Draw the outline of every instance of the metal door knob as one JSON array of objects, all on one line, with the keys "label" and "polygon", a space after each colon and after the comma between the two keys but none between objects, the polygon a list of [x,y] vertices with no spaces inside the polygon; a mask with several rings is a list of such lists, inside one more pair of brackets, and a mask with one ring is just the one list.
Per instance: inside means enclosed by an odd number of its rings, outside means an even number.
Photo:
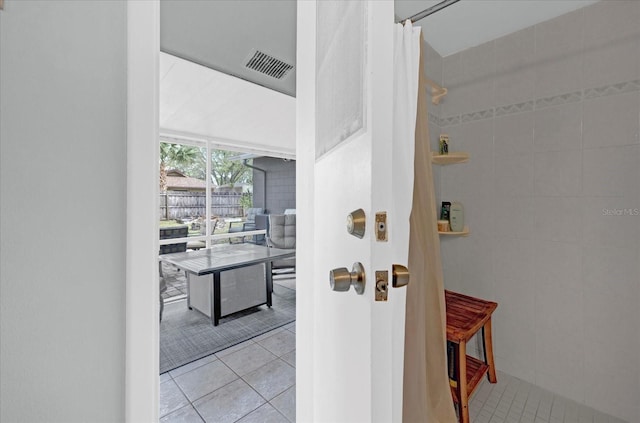
[{"label": "metal door knob", "polygon": [[347,268],[337,268],[330,271],[330,286],[333,291],[344,292],[348,291],[352,285],[353,286],[357,294],[361,296],[364,292],[365,286],[365,273],[363,265],[358,262],[354,263],[351,273]]},{"label": "metal door knob", "polygon": [[405,286],[409,283],[410,277],[409,270],[405,266],[397,264],[392,264],[392,286],[395,288]]}]

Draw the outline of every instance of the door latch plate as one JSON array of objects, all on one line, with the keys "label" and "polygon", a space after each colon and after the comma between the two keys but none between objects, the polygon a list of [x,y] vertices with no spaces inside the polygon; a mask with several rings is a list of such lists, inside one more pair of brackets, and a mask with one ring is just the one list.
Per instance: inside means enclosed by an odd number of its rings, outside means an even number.
[{"label": "door latch plate", "polygon": [[380,242],[387,242],[387,212],[377,212],[375,216],[375,226],[376,240]]},{"label": "door latch plate", "polygon": [[375,301],[387,301],[388,295],[388,271],[376,271],[375,274],[376,281],[375,290]]}]

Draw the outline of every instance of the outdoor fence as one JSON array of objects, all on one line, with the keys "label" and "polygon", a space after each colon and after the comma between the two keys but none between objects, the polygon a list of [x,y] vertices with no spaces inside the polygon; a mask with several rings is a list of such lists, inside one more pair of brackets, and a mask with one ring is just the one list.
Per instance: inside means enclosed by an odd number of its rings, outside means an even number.
[{"label": "outdoor fence", "polygon": [[[206,212],[206,192],[178,191],[170,191],[160,194],[160,219],[181,219],[201,216],[205,216]],[[226,217],[235,217],[243,215],[243,208],[241,204],[242,193],[234,192],[220,192],[211,194],[211,214],[215,216]]]}]

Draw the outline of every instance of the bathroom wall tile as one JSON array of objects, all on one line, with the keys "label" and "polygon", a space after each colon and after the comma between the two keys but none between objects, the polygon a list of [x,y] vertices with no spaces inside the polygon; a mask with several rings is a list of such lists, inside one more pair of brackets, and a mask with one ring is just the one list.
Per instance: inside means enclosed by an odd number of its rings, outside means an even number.
[{"label": "bathroom wall tile", "polygon": [[496,240],[493,258],[496,280],[501,282],[496,285],[497,291],[501,291],[501,296],[509,301],[510,304],[504,307],[504,310],[509,310],[509,314],[516,314],[518,309],[526,310],[526,314],[532,318],[529,313],[533,313],[533,302],[531,301],[535,292],[535,288],[533,284],[534,262],[534,250],[533,244],[530,240],[516,239],[506,240]]},{"label": "bathroom wall tile", "polygon": [[[535,299],[536,315],[535,327],[536,337],[536,382],[539,386],[557,392],[561,392],[571,398],[580,400],[583,392],[575,388],[574,384],[583,385],[583,376],[584,326],[582,317],[583,309],[581,282],[582,271],[581,264],[581,246],[572,244],[538,241],[534,245],[534,277],[536,285],[536,295]],[[566,352],[573,351],[572,355]]]},{"label": "bathroom wall tile", "polygon": [[570,103],[542,109],[535,110],[535,127],[534,150],[538,152],[549,151],[560,151],[565,150],[580,149],[582,144],[582,103]]},{"label": "bathroom wall tile", "polygon": [[466,239],[462,239],[453,237],[440,237],[440,243],[442,264],[443,268],[444,284],[445,289],[456,291],[462,291],[460,266],[458,259],[460,257],[459,248]]},{"label": "bathroom wall tile", "polygon": [[534,160],[535,194],[538,196],[576,196],[582,194],[582,155],[580,150],[569,150],[566,151],[535,153]]},{"label": "bathroom wall tile", "polygon": [[442,68],[443,60],[439,53],[426,41],[422,45],[426,48],[422,51],[424,51],[425,61],[425,72],[427,76],[435,82],[441,85],[443,84],[443,70]]},{"label": "bathroom wall tile", "polygon": [[536,25],[535,30],[535,44],[536,98],[542,98],[578,90],[582,88],[582,30],[584,19],[582,10],[578,10]]},{"label": "bathroom wall tile", "polygon": [[[470,153],[471,157],[475,158],[483,159],[492,157],[493,139],[493,122],[491,118],[486,120],[467,123],[459,125],[457,133],[450,131],[453,133],[450,144],[453,148],[451,151],[461,150]],[[470,160],[466,165],[474,160]]]},{"label": "bathroom wall tile", "polygon": [[636,199],[618,198],[585,197],[582,211],[583,215],[582,220],[583,241],[586,245],[606,247],[615,247],[636,249],[640,247],[640,216],[635,214],[635,209],[640,210],[640,201]]},{"label": "bathroom wall tile", "polygon": [[534,222],[533,237],[539,240],[552,241],[568,243],[580,243],[582,239],[582,199],[578,197],[537,197],[534,201]]},{"label": "bathroom wall tile", "polygon": [[470,159],[467,163],[441,167],[441,175],[443,196],[442,200],[451,201],[458,200],[463,201],[471,196],[482,196],[491,197],[493,193],[493,156],[492,152],[493,138],[492,120],[483,120],[447,128],[450,138],[450,151],[464,151],[470,153]]},{"label": "bathroom wall tile", "polygon": [[497,368],[511,375],[531,382],[535,382],[535,367],[531,364],[535,362],[535,336],[533,319],[527,319],[522,311],[515,315],[512,315],[502,312],[501,306],[508,303],[498,296],[496,299],[499,305],[492,320],[493,339],[494,347],[494,354]]},{"label": "bathroom wall tile", "polygon": [[476,236],[489,238],[493,237],[495,231],[496,221],[496,208],[491,196],[479,195],[474,195],[461,198],[455,198],[464,206],[464,211],[465,225],[469,226],[475,237]]},{"label": "bathroom wall tile", "polygon": [[[637,249],[608,247],[592,245],[584,245],[583,250],[583,265],[584,289],[596,292],[635,303],[640,295],[640,263]],[[618,307],[615,303],[602,303],[605,309]]]},{"label": "bathroom wall tile", "polygon": [[584,45],[585,49],[584,62],[584,87],[596,87],[640,78],[640,64],[637,59],[640,54],[640,2],[634,1],[617,1],[615,2],[601,2],[585,9]]},{"label": "bathroom wall tile", "polygon": [[583,272],[585,276],[584,303],[585,331],[585,342],[589,347],[585,352],[585,375],[588,387],[586,393],[586,400],[599,409],[608,412],[614,412],[610,408],[618,408],[614,414],[630,419],[627,421],[637,421],[631,417],[638,411],[628,405],[640,398],[640,368],[628,365],[637,359],[640,346],[640,337],[631,336],[637,329],[637,323],[640,317],[637,306],[638,296],[640,292],[640,263],[637,259],[637,250],[613,248],[586,247],[583,251]]},{"label": "bathroom wall tile", "polygon": [[536,76],[534,68],[526,68],[526,69],[500,74],[495,77],[495,94],[496,99],[495,104],[501,106],[506,105],[523,103],[531,101],[535,98],[535,78]]},{"label": "bathroom wall tile", "polygon": [[442,102],[441,116],[446,117],[460,114],[462,109],[464,99],[463,74],[463,70],[461,57],[461,53],[457,53],[443,58],[443,86],[448,89],[448,93]]},{"label": "bathroom wall tile", "polygon": [[536,90],[536,98],[540,99],[562,94],[580,91],[582,87],[582,75],[583,59],[581,55],[577,54],[573,54],[547,61],[542,61],[535,65],[535,70],[536,78],[535,82]]},{"label": "bathroom wall tile", "polygon": [[496,242],[494,251],[495,299],[499,304],[493,316],[494,348],[496,356],[501,358],[500,369],[516,376],[530,380],[534,379],[535,369],[532,365],[535,361],[535,287],[533,283],[533,247],[531,242],[524,240],[504,240]]},{"label": "bathroom wall tile", "polygon": [[535,91],[535,72],[531,66],[535,58],[534,41],[534,26],[502,37],[495,40],[496,71],[495,88],[495,105],[505,105],[524,102],[534,99]]},{"label": "bathroom wall tile", "polygon": [[600,97],[584,101],[583,124],[583,144],[584,148],[604,147],[608,146],[636,144],[640,143],[638,136],[640,107],[638,93],[632,92],[623,94]]},{"label": "bathroom wall tile", "polygon": [[535,39],[536,59],[542,59],[551,60],[568,54],[581,52],[583,41],[584,12],[580,9],[546,21],[535,25]]},{"label": "bathroom wall tile", "polygon": [[[574,328],[580,327],[579,320],[581,319],[582,309],[581,305],[582,299],[582,247],[578,244],[539,240],[533,242],[534,268],[534,281],[536,288],[536,310],[539,314],[540,310],[551,308],[547,301],[552,297],[557,297],[556,301],[564,305],[558,308],[557,313],[564,319],[575,323]],[[539,299],[543,299],[546,301],[537,301]]]},{"label": "bathroom wall tile", "polygon": [[465,259],[459,261],[461,272],[462,292],[469,295],[489,300],[495,300],[494,283],[494,278],[492,260],[492,239],[478,236],[474,235],[464,239],[460,246],[459,250],[461,255]]},{"label": "bathroom wall tile", "polygon": [[533,151],[534,119],[534,112],[526,112],[524,113],[513,114],[495,118],[494,124],[494,145],[496,156],[501,155],[508,155],[516,153],[527,153]]},{"label": "bathroom wall tile", "polygon": [[527,154],[518,154],[507,156],[496,156],[494,163],[494,176],[495,194],[497,199],[501,199],[505,197],[522,196],[533,196],[534,190],[534,182],[533,153]]},{"label": "bathroom wall tile", "polygon": [[590,149],[585,149],[583,153],[583,186],[584,194],[590,196],[623,197],[631,198],[640,196],[639,182],[640,178],[640,145]]},{"label": "bathroom wall tile", "polygon": [[496,196],[494,207],[496,223],[494,227],[494,233],[496,238],[496,242],[507,239],[532,239],[534,232],[534,207],[533,209],[534,199],[531,197],[509,197],[501,198]]},{"label": "bathroom wall tile", "polygon": [[640,51],[640,35],[635,35],[634,39],[616,40],[607,45],[601,46],[593,46],[588,49],[584,56],[584,87],[598,87],[615,83],[635,80],[639,78],[640,68],[636,59]]},{"label": "bathroom wall tile", "polygon": [[[610,358],[622,363],[632,362],[638,353],[638,338],[630,337],[629,333],[634,331],[638,321],[637,305],[633,299],[629,300],[629,296],[615,297],[599,290],[585,289],[583,297],[584,307],[584,325],[589,329],[585,335],[585,341],[596,350],[598,346],[609,350]],[[615,349],[617,357],[612,354]]]},{"label": "bathroom wall tile", "polygon": [[493,107],[494,103],[495,53],[495,43],[491,41],[460,52],[463,71],[462,94],[462,102],[461,113],[473,112],[487,109]]}]

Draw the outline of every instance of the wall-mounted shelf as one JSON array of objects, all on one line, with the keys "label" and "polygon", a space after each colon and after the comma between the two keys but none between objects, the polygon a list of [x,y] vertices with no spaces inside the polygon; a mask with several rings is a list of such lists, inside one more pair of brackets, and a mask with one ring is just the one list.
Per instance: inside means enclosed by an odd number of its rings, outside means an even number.
[{"label": "wall-mounted shelf", "polygon": [[470,232],[469,227],[465,225],[463,231],[459,232],[450,231],[446,232],[437,231],[440,235],[453,236],[468,236]]},{"label": "wall-mounted shelf", "polygon": [[465,152],[452,152],[444,155],[436,154],[433,151],[431,154],[432,163],[442,165],[454,164],[459,163],[466,163],[469,159],[469,154]]}]

